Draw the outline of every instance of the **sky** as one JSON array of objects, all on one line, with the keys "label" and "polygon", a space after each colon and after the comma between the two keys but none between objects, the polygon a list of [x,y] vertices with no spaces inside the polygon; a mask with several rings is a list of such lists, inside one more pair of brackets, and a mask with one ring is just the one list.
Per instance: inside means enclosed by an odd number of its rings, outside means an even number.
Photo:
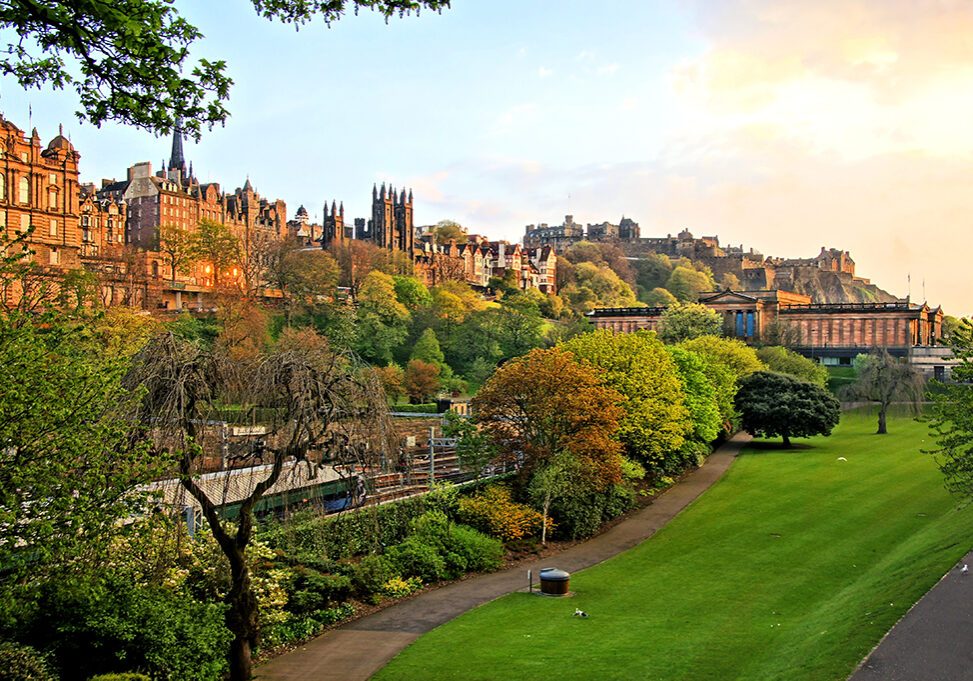
[{"label": "sky", "polygon": [[[673,235],[684,229],[774,256],[811,257],[825,247],[849,250],[860,274],[895,295],[942,306],[948,315],[971,315],[973,217],[973,4],[965,0],[653,0],[454,0],[452,9],[387,21],[369,12],[350,14],[329,28],[318,22],[296,29],[259,18],[248,0],[176,0],[175,6],[206,36],[192,45],[192,58],[225,58],[232,79],[229,120],[185,147],[198,177],[232,191],[249,178],[261,196],[286,200],[290,217],[302,203],[319,220],[324,201],[344,201],[347,219],[369,215],[372,184],[385,182],[414,190],[416,224],[455,219],[472,232],[517,242],[528,224],[560,224],[568,213],[583,224],[634,218],[645,236]],[[23,91],[9,79],[0,79],[0,112],[22,128],[36,126],[45,145],[62,124],[81,155],[82,181],[121,178],[135,162],[151,161],[154,169],[169,155],[170,140],[108,123],[99,128],[77,122],[73,92]]]}]

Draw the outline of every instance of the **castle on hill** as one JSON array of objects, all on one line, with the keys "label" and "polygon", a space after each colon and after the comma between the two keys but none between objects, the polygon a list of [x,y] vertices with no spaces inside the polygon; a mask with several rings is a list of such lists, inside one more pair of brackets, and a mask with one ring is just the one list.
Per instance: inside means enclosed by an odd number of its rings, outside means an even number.
[{"label": "castle on hill", "polygon": [[721,245],[718,236],[695,237],[687,228],[674,236],[670,233],[664,237],[642,237],[639,224],[624,216],[617,226],[607,222],[582,226],[568,214],[562,225],[527,225],[523,241],[526,246],[550,245],[562,252],[574,244],[583,241],[614,244],[628,257],[637,258],[659,253],[673,259],[688,258],[698,265],[708,267],[717,281],[724,281],[729,274],[735,277],[741,290],[785,290],[807,295],[821,303],[895,302],[900,300],[856,274],[854,261],[848,251],[823,247],[817,256],[797,259],[765,256],[752,248],[746,250],[743,245]]}]

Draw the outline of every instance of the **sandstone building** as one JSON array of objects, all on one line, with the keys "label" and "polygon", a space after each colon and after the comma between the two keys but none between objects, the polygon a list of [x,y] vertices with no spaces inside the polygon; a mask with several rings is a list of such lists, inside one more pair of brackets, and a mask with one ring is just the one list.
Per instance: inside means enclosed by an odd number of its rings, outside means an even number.
[{"label": "sandstone building", "polygon": [[[699,302],[720,314],[723,319],[723,335],[752,344],[763,342],[775,344],[783,341],[796,351],[827,365],[851,364],[853,357],[874,347],[885,347],[893,356],[910,357],[917,354],[929,355],[926,349],[936,348],[942,333],[942,309],[904,301],[877,303],[814,303],[810,297],[781,290],[733,291],[728,290],[700,295]],[[662,307],[598,308],[587,315],[596,328],[606,328],[625,333],[641,329],[656,330],[666,309]]]}]

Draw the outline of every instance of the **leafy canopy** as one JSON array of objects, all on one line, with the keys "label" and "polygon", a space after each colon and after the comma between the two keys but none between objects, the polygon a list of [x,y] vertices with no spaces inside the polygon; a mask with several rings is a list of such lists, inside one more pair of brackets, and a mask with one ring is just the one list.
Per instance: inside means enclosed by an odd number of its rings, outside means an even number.
[{"label": "leafy canopy", "polygon": [[840,402],[821,386],[783,374],[760,371],[742,380],[735,399],[736,406],[739,411],[743,429],[755,436],[782,436],[784,447],[790,447],[790,437],[809,437],[815,435],[829,435],[840,417]]},{"label": "leafy canopy", "polygon": [[510,460],[522,459],[525,473],[529,474],[563,455],[573,459],[584,472],[581,477],[601,487],[621,481],[620,446],[613,436],[624,414],[619,404],[624,399],[619,392],[605,385],[595,367],[577,362],[571,352],[558,348],[544,350],[535,349],[523,357],[513,359],[496,371],[474,398],[472,404],[477,420],[492,437],[502,456]]},{"label": "leafy canopy", "polygon": [[816,363],[794,351],[782,346],[768,346],[757,349],[756,353],[759,360],[766,364],[769,369],[779,373],[783,373],[826,387],[828,382],[828,372],[824,367]]},{"label": "leafy canopy", "polygon": [[[183,17],[170,0],[118,0],[109,3],[98,0],[19,0],[0,3],[0,28],[16,32],[21,39],[8,45],[0,62],[0,74],[13,76],[23,88],[75,89],[80,101],[79,119],[98,125],[106,121],[115,121],[158,133],[166,133],[175,128],[198,138],[202,128],[224,123],[229,114],[225,106],[232,83],[223,60],[190,59],[190,47],[203,34]],[[449,0],[252,0],[256,11],[265,18],[301,25],[318,16],[328,24],[341,18],[347,7],[371,9],[388,18],[426,8],[438,11],[449,6]]]},{"label": "leafy canopy", "polygon": [[593,333],[577,336],[563,344],[563,348],[571,352],[578,360],[588,363],[600,371],[606,385],[616,390],[626,398],[621,405],[626,415],[619,424],[618,437],[625,447],[627,456],[658,470],[668,470],[676,467],[671,460],[672,455],[680,450],[691,428],[682,387],[673,361],[653,332],[643,331],[626,334],[616,334],[609,330],[598,330]]},{"label": "leafy canopy", "polygon": [[702,336],[719,334],[722,327],[722,318],[717,312],[699,303],[678,303],[671,306],[663,313],[659,330],[659,338],[666,343],[677,343]]}]

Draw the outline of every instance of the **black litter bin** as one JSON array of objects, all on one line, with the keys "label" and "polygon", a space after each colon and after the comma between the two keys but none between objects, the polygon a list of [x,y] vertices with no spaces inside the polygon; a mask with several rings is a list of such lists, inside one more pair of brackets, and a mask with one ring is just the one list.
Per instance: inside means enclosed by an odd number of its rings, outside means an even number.
[{"label": "black litter bin", "polygon": [[542,593],[554,596],[563,596],[568,595],[570,575],[568,572],[555,568],[545,568],[540,571],[540,583]]}]

